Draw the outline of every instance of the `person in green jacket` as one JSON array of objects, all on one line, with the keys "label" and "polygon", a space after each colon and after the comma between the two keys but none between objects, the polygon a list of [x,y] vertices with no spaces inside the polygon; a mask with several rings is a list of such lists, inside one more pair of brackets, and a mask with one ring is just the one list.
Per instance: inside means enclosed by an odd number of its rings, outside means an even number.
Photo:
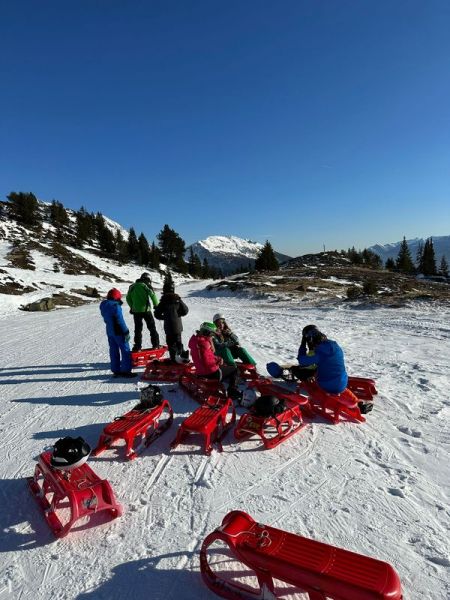
[{"label": "person in green jacket", "polygon": [[143,322],[145,321],[147,327],[150,333],[152,348],[156,348],[160,346],[159,336],[151,310],[158,305],[158,300],[152,286],[152,282],[149,273],[144,273],[130,286],[125,299],[130,307],[130,312],[133,316],[134,322],[134,345],[132,349],[133,352],[141,350],[142,346],[142,338]]},{"label": "person in green jacket", "polygon": [[216,331],[214,335],[213,340],[215,350],[215,354],[221,357],[225,364],[235,366],[235,359],[238,359],[244,363],[254,365],[256,365],[256,362],[246,349],[240,345],[238,337],[229,327],[224,317],[221,313],[216,313],[213,318],[214,325],[216,326]]}]

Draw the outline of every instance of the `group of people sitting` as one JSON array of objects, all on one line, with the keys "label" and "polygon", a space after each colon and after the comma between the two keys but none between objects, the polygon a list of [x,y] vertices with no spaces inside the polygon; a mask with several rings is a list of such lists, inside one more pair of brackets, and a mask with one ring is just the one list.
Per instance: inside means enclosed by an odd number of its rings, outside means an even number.
[{"label": "group of people sitting", "polygon": [[[153,347],[159,347],[159,339],[151,311],[151,304],[154,308],[154,317],[163,321],[170,360],[177,362],[188,362],[190,353],[198,377],[228,382],[228,396],[238,400],[242,395],[237,386],[238,373],[235,360],[239,360],[247,364],[256,365],[255,360],[240,343],[238,338],[228,325],[223,314],[219,313],[215,314],[211,322],[205,321],[190,339],[188,345],[189,351],[184,349],[181,336],[183,331],[182,318],[188,314],[188,308],[177,293],[170,277],[165,279],[161,298],[159,303],[151,286],[151,281],[148,274],[144,273],[129,289],[126,299],[134,318],[135,326],[134,351],[141,349],[143,321],[147,324],[151,337]],[[290,374],[296,379],[304,380],[315,377],[319,386],[329,393],[340,393],[347,387],[348,379],[345,367],[343,351],[335,341],[330,340],[314,325],[308,325],[303,329],[302,338],[297,357],[298,365],[289,367]],[[121,293],[118,289],[114,288],[108,292],[107,297],[100,305],[100,310],[106,324],[112,373],[117,377],[134,377],[131,366],[131,353],[129,345],[130,334],[123,317]],[[282,375],[283,369],[276,363],[267,363],[267,370],[274,377]]]}]

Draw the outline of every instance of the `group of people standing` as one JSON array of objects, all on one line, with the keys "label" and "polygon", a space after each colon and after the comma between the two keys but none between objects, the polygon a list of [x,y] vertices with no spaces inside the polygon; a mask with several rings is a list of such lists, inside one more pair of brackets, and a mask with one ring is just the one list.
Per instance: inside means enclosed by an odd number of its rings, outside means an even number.
[{"label": "group of people standing", "polygon": [[[188,314],[188,307],[176,292],[171,277],[166,277],[163,287],[163,293],[159,302],[152,286],[151,278],[148,273],[143,273],[129,288],[126,299],[134,320],[134,343],[132,351],[139,351],[142,347],[142,334],[144,321],[150,333],[152,348],[159,348],[160,342],[154,318],[164,321],[164,330],[170,358],[173,362],[188,362],[190,353],[198,376],[203,378],[228,382],[228,394],[234,399],[239,399],[242,393],[238,391],[236,359],[248,364],[255,365],[255,360],[241,344],[221,313],[215,314],[212,320],[203,322],[200,327],[191,337],[188,344],[189,350],[185,350],[182,341],[182,318]],[[315,376],[318,384],[326,391],[332,393],[340,393],[346,388],[348,379],[345,367],[343,351],[335,341],[330,340],[314,325],[309,325],[303,329],[302,338],[297,357],[298,365],[290,366],[290,371],[293,377],[301,380]],[[100,310],[106,325],[111,365],[111,369],[115,377],[133,377],[137,374],[132,372],[131,355],[129,344],[130,334],[122,314],[122,293],[116,288],[112,288],[100,305]],[[267,368],[270,374],[276,377],[283,371],[277,363],[268,363]]]}]

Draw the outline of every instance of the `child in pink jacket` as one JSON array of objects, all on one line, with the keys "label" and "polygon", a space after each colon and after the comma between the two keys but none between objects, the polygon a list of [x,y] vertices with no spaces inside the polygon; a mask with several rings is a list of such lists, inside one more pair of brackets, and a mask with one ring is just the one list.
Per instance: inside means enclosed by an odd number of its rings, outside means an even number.
[{"label": "child in pink jacket", "polygon": [[213,336],[217,328],[214,323],[204,322],[196,333],[190,339],[188,345],[191,353],[191,357],[196,369],[197,375],[202,378],[229,382],[228,395],[235,400],[238,400],[243,396],[237,387],[237,367],[223,364],[223,359],[214,354]]}]

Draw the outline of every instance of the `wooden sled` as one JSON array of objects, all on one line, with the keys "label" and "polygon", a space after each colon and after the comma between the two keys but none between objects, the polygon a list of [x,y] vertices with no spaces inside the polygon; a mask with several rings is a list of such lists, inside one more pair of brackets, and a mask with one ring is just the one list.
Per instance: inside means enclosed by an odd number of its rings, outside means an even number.
[{"label": "wooden sled", "polygon": [[122,515],[122,508],[115,498],[112,488],[107,480],[101,480],[86,463],[71,470],[61,470],[52,468],[50,461],[52,452],[48,451],[41,454],[35,468],[35,472],[33,477],[28,478],[28,484],[33,495],[41,509],[50,528],[56,537],[65,537],[78,519],[86,516],[90,516],[101,511],[108,511],[113,519]]},{"label": "wooden sled", "polygon": [[[168,400],[163,400],[161,404],[146,410],[133,410],[118,418],[104,428],[103,432],[100,436],[97,446],[93,451],[93,455],[97,456],[109,448],[119,440],[125,440],[125,456],[129,461],[135,458],[156,439],[170,427],[173,421],[173,412]],[[160,419],[165,419],[162,424],[158,423]]]},{"label": "wooden sled", "polygon": [[141,379],[145,381],[176,382],[178,382],[182,375],[189,372],[194,369],[193,363],[183,363],[179,364],[173,362],[169,359],[165,359],[161,360],[155,360],[148,363],[142,376]]},{"label": "wooden sled", "polygon": [[[208,588],[218,595],[229,600],[258,599],[274,600],[285,596],[286,588],[277,588],[274,579],[284,582],[301,590],[308,595],[310,600],[402,600],[401,582],[398,575],[392,566],[385,562],[255,522],[249,515],[241,511],[233,511],[225,516],[220,527],[206,537],[201,548],[200,561],[202,577]],[[244,564],[257,578],[259,589],[253,589],[243,583],[219,577],[218,572],[213,571],[208,560],[208,548],[217,540],[225,544],[234,558]]]},{"label": "wooden sled", "polygon": [[154,360],[158,360],[162,358],[168,349],[167,346],[161,346],[161,347],[153,349],[152,348],[139,350],[140,351],[131,352],[132,367],[146,366],[149,361]]},{"label": "wooden sled", "polygon": [[178,430],[177,435],[170,447],[173,448],[184,441],[188,434],[198,434],[204,437],[204,450],[205,454],[210,455],[215,444],[219,452],[223,451],[221,441],[228,430],[234,425],[236,418],[236,414],[233,402],[230,398],[224,399],[210,396],[205,404],[198,408],[188,417],[181,424]]},{"label": "wooden sled", "polygon": [[330,394],[325,391],[314,381],[306,381],[301,383],[304,390],[305,388],[310,398],[310,407],[313,412],[336,424],[345,419],[360,422],[365,422],[366,420],[362,414],[358,405],[359,399],[347,387],[341,394]]}]

